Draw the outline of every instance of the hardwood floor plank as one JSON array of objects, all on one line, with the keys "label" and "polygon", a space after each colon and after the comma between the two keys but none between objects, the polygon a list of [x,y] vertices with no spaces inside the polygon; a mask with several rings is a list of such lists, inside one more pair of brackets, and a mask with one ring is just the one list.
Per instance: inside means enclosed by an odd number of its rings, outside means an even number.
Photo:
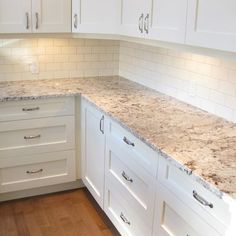
[{"label": "hardwood floor plank", "polygon": [[75,190],[70,191],[35,197],[6,202],[0,204],[0,236],[119,236],[119,234],[115,228],[86,189]]}]

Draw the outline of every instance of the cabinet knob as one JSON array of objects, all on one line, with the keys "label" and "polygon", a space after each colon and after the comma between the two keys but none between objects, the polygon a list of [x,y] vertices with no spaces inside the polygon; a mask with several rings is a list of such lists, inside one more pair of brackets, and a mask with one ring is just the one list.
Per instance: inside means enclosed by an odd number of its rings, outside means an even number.
[{"label": "cabinet knob", "polygon": [[29,140],[36,139],[41,137],[40,133],[39,135],[29,136],[24,136],[25,141],[26,140]]},{"label": "cabinet knob", "polygon": [[124,137],[123,140],[126,144],[134,147],[136,145],[128,139],[129,138]]},{"label": "cabinet knob", "polygon": [[35,14],[36,23],[35,24],[35,29],[39,29],[39,14],[37,11]]},{"label": "cabinet knob", "polygon": [[149,14],[147,14],[144,21],[145,22],[144,25],[144,29],[147,35],[149,32]]},{"label": "cabinet knob", "polygon": [[74,28],[77,29],[78,27],[78,15],[76,14],[74,14]]},{"label": "cabinet knob", "polygon": [[104,134],[104,116],[102,116],[102,118],[100,120],[99,128],[102,134]]},{"label": "cabinet knob", "polygon": [[122,173],[122,177],[128,182],[133,183],[133,179],[128,176],[125,172],[124,170]]},{"label": "cabinet knob", "polygon": [[38,169],[40,170],[32,171],[26,171],[27,174],[35,174],[43,172],[43,169]]},{"label": "cabinet knob", "polygon": [[29,25],[29,14],[30,13],[26,12],[26,29],[28,30],[30,26]]},{"label": "cabinet knob", "polygon": [[129,225],[131,225],[131,222],[127,220],[127,219],[121,211],[120,217],[124,223],[125,223]]},{"label": "cabinet knob", "polygon": [[27,112],[31,111],[35,111],[40,110],[40,107],[34,107],[30,108],[22,108],[22,111]]}]

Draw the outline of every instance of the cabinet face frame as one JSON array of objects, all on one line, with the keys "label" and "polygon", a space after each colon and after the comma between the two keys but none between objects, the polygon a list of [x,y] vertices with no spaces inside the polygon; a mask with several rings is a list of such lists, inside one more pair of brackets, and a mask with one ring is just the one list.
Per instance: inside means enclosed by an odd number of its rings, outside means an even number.
[{"label": "cabinet face frame", "polygon": [[[227,51],[236,52],[236,25],[234,33],[225,31],[225,27],[223,27],[224,24],[229,25],[229,29],[231,24],[235,24],[236,20],[236,15],[234,21],[226,23],[227,22],[221,22],[222,17],[219,15],[215,16],[214,13],[217,14],[217,9],[212,9],[216,11],[209,12],[212,7],[210,5],[201,12],[201,5],[203,1],[205,5],[209,3],[209,1],[199,0],[188,0],[188,7],[186,37],[186,44],[189,45],[198,46],[208,48],[223,50]],[[223,15],[227,15],[226,11],[231,9],[235,10],[236,4],[235,0],[227,0],[232,7],[223,9],[224,1],[222,1],[222,7],[218,9],[222,9],[221,14]],[[210,27],[210,23],[213,29],[201,29],[201,22],[207,22],[207,19],[213,19],[214,21],[213,23],[211,22],[206,25]],[[234,13],[231,12],[231,15],[228,17],[232,17]],[[219,28],[220,25],[222,25],[222,29]],[[217,25],[218,29],[214,29]],[[213,3],[216,4],[216,1]]]}]

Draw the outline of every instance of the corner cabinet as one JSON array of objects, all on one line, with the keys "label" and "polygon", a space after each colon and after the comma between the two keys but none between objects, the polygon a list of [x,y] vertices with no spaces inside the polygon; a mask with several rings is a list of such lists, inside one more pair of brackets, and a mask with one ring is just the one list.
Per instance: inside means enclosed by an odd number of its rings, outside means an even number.
[{"label": "corner cabinet", "polygon": [[71,32],[71,0],[13,0],[0,0],[0,33],[62,33]]},{"label": "corner cabinet", "polygon": [[192,45],[223,50],[229,51],[236,52],[236,16],[235,12],[236,6],[236,0],[206,0],[189,0],[188,7],[187,27],[186,44]]},{"label": "corner cabinet", "polygon": [[92,33],[97,34],[95,33],[106,34],[113,34],[117,33],[117,29],[120,22],[120,11],[121,5],[120,0],[99,0],[101,1],[93,0],[72,0],[72,32],[77,33]]},{"label": "corner cabinet", "polygon": [[82,98],[81,111],[81,139],[82,143],[81,147],[82,155],[82,179],[84,183],[88,189],[102,209],[103,207],[103,203],[104,181],[104,174],[105,152],[105,140],[106,142],[105,133],[106,128],[105,125],[106,119],[103,113],[98,110],[92,105],[83,99]]}]

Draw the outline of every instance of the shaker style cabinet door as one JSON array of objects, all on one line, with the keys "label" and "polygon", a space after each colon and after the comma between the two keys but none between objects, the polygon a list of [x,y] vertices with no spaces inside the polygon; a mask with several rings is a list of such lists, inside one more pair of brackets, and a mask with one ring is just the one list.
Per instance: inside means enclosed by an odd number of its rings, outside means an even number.
[{"label": "shaker style cabinet door", "polygon": [[189,0],[188,9],[187,26],[187,30],[186,43],[190,45],[194,45],[204,47],[217,49],[236,52],[236,13],[235,15],[236,7],[236,0]]},{"label": "shaker style cabinet door", "polygon": [[62,33],[71,32],[71,0],[32,0],[32,26],[33,32],[38,33]]},{"label": "shaker style cabinet door", "polygon": [[171,42],[180,43],[185,43],[186,21],[187,8],[188,0],[153,0],[152,5],[152,13],[150,23],[150,28],[148,31],[148,37],[152,39]]},{"label": "shaker style cabinet door", "polygon": [[72,0],[72,31],[76,33],[76,32],[81,33],[91,33],[112,34],[116,34],[118,26],[120,22],[121,6],[120,0]]},{"label": "shaker style cabinet door", "polygon": [[92,106],[83,100],[82,101],[82,114],[81,127],[82,135],[81,139],[82,157],[82,179],[84,183],[99,205],[103,208],[104,176],[105,154],[105,118],[103,114]]},{"label": "shaker style cabinet door", "polygon": [[149,13],[150,16],[151,6],[151,0],[122,0],[121,15],[121,19],[120,34],[122,35],[138,37],[144,37],[145,35],[144,31],[145,32],[144,28],[145,18]]},{"label": "shaker style cabinet door", "polygon": [[27,33],[31,32],[31,0],[0,0],[0,33]]}]

